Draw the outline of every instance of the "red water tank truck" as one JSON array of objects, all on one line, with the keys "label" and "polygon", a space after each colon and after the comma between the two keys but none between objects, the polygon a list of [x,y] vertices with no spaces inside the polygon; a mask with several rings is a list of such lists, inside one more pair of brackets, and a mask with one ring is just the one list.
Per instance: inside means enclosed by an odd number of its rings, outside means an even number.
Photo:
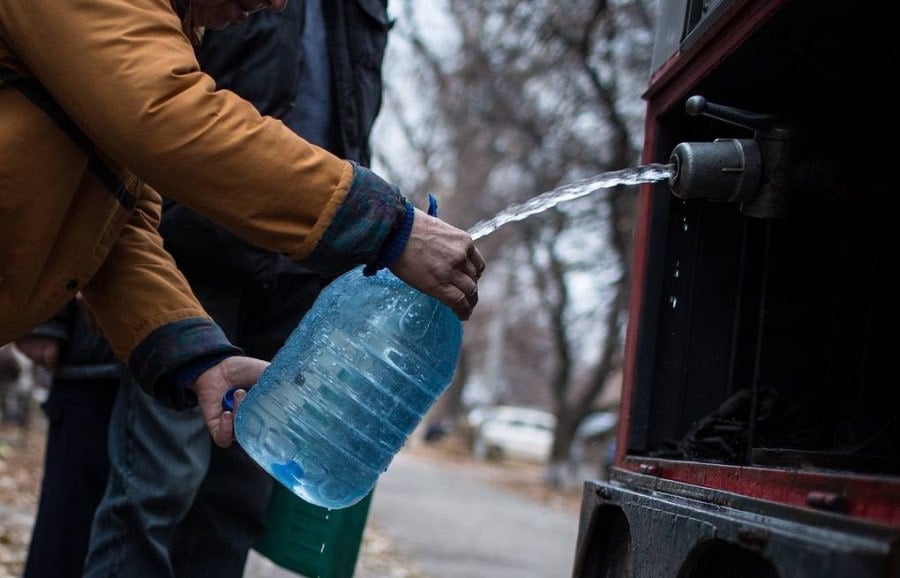
[{"label": "red water tank truck", "polygon": [[621,416],[610,480],[585,483],[573,577],[657,578],[882,578],[900,576],[900,381],[895,373],[897,313],[898,179],[893,170],[898,141],[895,80],[898,63],[897,6],[817,0],[662,0],[648,88],[644,163],[673,163],[677,173],[668,181],[643,186],[639,197]]}]

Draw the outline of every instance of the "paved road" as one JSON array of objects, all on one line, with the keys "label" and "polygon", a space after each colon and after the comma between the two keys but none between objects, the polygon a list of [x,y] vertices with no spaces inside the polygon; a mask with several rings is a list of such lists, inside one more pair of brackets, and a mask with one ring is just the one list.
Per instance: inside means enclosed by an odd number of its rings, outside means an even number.
[{"label": "paved road", "polygon": [[[391,544],[392,558],[376,561],[374,567],[358,572],[361,578],[385,578],[389,576],[414,576],[418,578],[570,578],[573,563],[578,521],[578,510],[556,508],[505,490],[486,480],[482,469],[405,450],[397,456],[376,487],[367,524],[367,532],[373,529]],[[252,551],[244,578],[297,578],[297,574],[284,570]]]},{"label": "paved road", "polygon": [[472,470],[458,464],[426,459],[402,451],[380,480],[374,494],[370,520],[393,543],[396,550],[413,561],[432,578],[569,578],[571,574],[578,526],[578,513],[560,510],[503,490],[473,475]]}]

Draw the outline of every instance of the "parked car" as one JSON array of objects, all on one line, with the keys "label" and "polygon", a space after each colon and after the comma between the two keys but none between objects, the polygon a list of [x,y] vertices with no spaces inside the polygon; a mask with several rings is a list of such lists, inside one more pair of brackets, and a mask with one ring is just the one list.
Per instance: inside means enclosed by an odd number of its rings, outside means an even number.
[{"label": "parked car", "polygon": [[543,410],[531,408],[508,406],[497,406],[483,413],[480,417],[475,436],[473,448],[474,455],[480,459],[493,460],[511,459],[544,463],[549,458],[555,433],[556,419],[554,415]]},{"label": "parked car", "polygon": [[[610,452],[614,452],[615,440],[615,431],[618,419],[618,413],[614,411],[601,411],[590,414],[582,420],[577,428],[570,447],[569,460],[572,471],[578,472],[578,477],[585,476],[592,478],[606,479],[608,469],[611,464]],[[589,466],[590,472],[583,471],[583,466]]]},{"label": "parked car", "polygon": [[595,441],[611,436],[616,428],[618,417],[617,412],[611,411],[599,411],[589,415],[583,419],[576,430],[575,438],[589,443]]}]

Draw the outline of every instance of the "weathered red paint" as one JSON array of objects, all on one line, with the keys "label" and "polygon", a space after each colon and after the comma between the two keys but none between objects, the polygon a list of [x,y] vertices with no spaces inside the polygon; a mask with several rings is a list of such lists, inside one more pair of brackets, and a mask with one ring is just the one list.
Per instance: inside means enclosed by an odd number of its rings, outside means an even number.
[{"label": "weathered red paint", "polygon": [[[632,271],[635,282],[631,288],[629,324],[626,333],[621,415],[618,430],[616,467],[635,472],[648,471],[662,478],[788,505],[809,508],[811,503],[828,503],[832,496],[838,497],[846,515],[900,528],[900,482],[895,478],[820,472],[805,470],[765,468],[650,459],[628,456],[632,400],[637,358],[638,329],[645,288],[640,281],[646,275],[650,220],[653,198],[652,185],[643,185],[638,199]],[[642,163],[660,162],[654,156],[656,135],[654,129],[660,116],[682,103],[693,87],[711,72],[785,2],[781,0],[755,1],[734,2],[725,14],[691,47],[689,54],[677,54],[652,73],[650,85],[643,97],[648,101],[645,125],[645,143]]]},{"label": "weathered red paint", "polygon": [[900,482],[895,478],[816,472],[804,470],[764,468],[627,457],[619,467],[639,473],[648,466],[655,466],[654,475],[666,479],[788,505],[810,508],[810,493],[839,495],[847,506],[846,515],[895,527],[900,527]]}]

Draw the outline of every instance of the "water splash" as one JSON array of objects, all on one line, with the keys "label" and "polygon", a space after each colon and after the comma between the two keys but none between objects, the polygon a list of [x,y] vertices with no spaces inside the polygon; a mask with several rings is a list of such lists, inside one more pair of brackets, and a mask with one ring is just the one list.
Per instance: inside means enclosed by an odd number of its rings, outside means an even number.
[{"label": "water splash", "polygon": [[648,164],[631,168],[603,173],[565,185],[539,195],[525,202],[507,208],[490,219],[477,223],[467,231],[475,241],[491,233],[507,223],[522,220],[530,216],[547,210],[563,202],[576,199],[606,188],[622,185],[633,185],[669,179],[674,174],[675,166],[671,164]]}]

